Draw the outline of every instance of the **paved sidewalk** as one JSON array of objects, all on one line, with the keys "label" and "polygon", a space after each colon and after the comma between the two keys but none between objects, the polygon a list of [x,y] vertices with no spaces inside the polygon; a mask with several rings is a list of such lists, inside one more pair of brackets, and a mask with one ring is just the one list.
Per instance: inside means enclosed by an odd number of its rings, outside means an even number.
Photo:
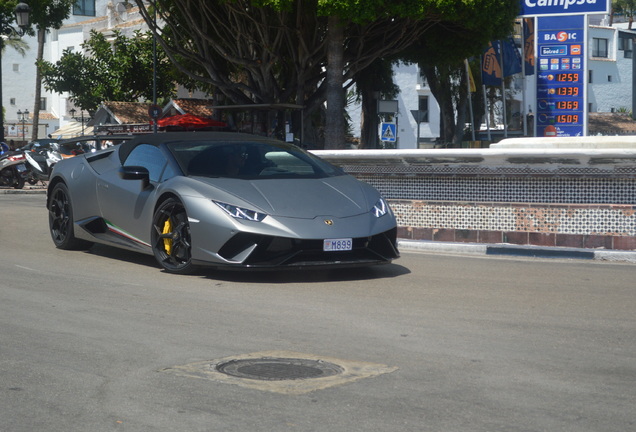
[{"label": "paved sidewalk", "polygon": [[600,249],[587,249],[555,247],[526,246],[507,244],[489,244],[446,242],[399,240],[398,245],[400,251],[416,251],[452,254],[497,255],[519,256],[543,258],[556,258],[585,259],[636,263],[636,251],[624,251]]},{"label": "paved sidewalk", "polygon": [[16,189],[11,187],[1,186],[0,189],[0,194],[39,194],[37,193],[46,194],[46,186],[41,183],[37,183],[39,184],[33,185],[26,184],[23,189]]}]

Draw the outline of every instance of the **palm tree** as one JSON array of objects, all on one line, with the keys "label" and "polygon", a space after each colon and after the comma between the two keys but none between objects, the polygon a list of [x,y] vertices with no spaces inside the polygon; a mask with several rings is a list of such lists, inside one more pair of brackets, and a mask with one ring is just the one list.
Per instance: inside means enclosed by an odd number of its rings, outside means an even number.
[{"label": "palm tree", "polygon": [[20,38],[14,38],[2,36],[2,41],[0,44],[2,48],[2,54],[4,54],[6,46],[11,47],[17,51],[20,55],[25,56],[30,47],[27,42],[26,42]]}]

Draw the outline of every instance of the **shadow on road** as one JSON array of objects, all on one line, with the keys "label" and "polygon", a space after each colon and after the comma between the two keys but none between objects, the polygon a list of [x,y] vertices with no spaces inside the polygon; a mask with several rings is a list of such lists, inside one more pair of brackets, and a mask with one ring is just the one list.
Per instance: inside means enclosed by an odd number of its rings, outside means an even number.
[{"label": "shadow on road", "polygon": [[[275,270],[223,270],[202,267],[192,275],[183,277],[201,277],[213,280],[219,280],[235,282],[262,283],[312,283],[363,280],[392,278],[411,273],[409,269],[398,264],[390,264],[359,268],[337,269],[313,269],[309,268],[299,269]],[[156,268],[158,272],[162,271],[153,256],[99,244],[95,244],[86,253],[114,260],[118,260],[150,267]]]}]

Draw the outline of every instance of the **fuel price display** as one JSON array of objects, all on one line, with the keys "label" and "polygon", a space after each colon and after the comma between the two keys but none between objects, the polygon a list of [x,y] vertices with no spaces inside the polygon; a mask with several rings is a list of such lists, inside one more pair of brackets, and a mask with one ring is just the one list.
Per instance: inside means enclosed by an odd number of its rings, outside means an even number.
[{"label": "fuel price display", "polygon": [[554,136],[555,127],[557,136],[575,136],[584,134],[585,112],[584,108],[585,102],[585,42],[584,31],[585,23],[582,16],[539,17],[537,24],[538,33],[537,80],[537,103],[536,130],[537,136]]},{"label": "fuel price display", "polygon": [[560,100],[555,102],[555,108],[558,110],[579,110],[579,101],[577,100]]},{"label": "fuel price display", "polygon": [[563,73],[561,74],[557,74],[556,77],[556,81],[559,82],[579,83],[579,73]]},{"label": "fuel price display", "polygon": [[555,91],[556,95],[561,96],[579,96],[580,92],[580,88],[578,87],[570,87],[566,86],[562,87],[558,86],[560,87],[555,87]]}]

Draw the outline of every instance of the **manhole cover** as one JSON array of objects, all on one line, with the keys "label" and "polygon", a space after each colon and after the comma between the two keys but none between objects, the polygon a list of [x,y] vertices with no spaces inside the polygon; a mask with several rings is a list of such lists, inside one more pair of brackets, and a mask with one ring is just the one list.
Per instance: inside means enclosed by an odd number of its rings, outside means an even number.
[{"label": "manhole cover", "polygon": [[290,358],[264,358],[260,359],[241,359],[233,360],[217,365],[216,370],[227,375],[243,378],[258,380],[274,381],[289,380],[297,380],[326,377],[341,374],[344,369],[335,364],[319,360],[300,359]]}]

